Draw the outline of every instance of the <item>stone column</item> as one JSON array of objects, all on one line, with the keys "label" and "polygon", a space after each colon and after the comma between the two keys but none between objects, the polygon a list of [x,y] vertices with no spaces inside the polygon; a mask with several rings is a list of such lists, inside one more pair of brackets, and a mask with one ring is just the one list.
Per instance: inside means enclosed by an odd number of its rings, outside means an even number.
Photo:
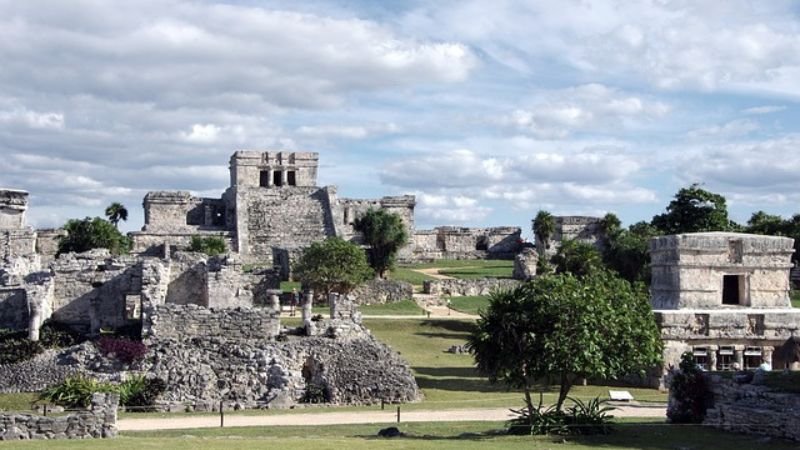
[{"label": "stone column", "polygon": [[737,365],[738,370],[743,370],[744,368],[744,346],[735,346],[735,361]]},{"label": "stone column", "polygon": [[281,171],[281,185],[283,186],[287,186],[288,184],[288,171],[284,169],[282,170]]},{"label": "stone column", "polygon": [[339,296],[337,293],[329,293],[328,300],[330,311],[330,318],[333,319],[337,318],[338,314],[337,313],[337,304]]},{"label": "stone column", "polygon": [[313,290],[309,289],[304,292],[304,298],[302,308],[302,318],[304,326],[306,330],[306,335],[313,335],[315,331],[315,325],[312,320]]},{"label": "stone column", "polygon": [[211,206],[211,205],[206,204],[205,206],[204,204],[204,225],[207,226],[212,226],[213,224],[213,210]]},{"label": "stone column", "polygon": [[269,294],[270,304],[271,308],[280,314],[281,309],[280,300],[278,294],[274,292],[273,292]]},{"label": "stone column", "polygon": [[273,169],[270,167],[269,166],[266,170],[267,174],[268,172],[267,181],[267,187],[273,187],[274,183],[273,182]]},{"label": "stone column", "polygon": [[708,348],[707,353],[709,362],[708,365],[708,371],[716,371],[717,369],[717,348],[718,347],[715,346]]},{"label": "stone column", "polygon": [[762,360],[767,363],[772,367],[773,362],[772,355],[773,357],[774,347],[772,346],[764,346],[762,349]]}]

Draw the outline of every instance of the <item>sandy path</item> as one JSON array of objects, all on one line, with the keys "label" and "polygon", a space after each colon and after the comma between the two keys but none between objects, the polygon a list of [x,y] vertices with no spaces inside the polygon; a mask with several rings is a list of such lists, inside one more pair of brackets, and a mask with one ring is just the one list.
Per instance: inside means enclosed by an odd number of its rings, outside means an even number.
[{"label": "sandy path", "polygon": [[[396,407],[388,406],[386,411],[309,413],[290,414],[256,415],[227,414],[224,418],[224,427],[269,426],[292,426],[391,423],[397,423]],[[401,411],[401,422],[481,421],[503,421],[511,418],[511,414],[507,408],[496,408],[492,409],[474,409],[431,411]],[[204,415],[197,416],[169,418],[119,419],[118,426],[119,431],[134,431],[220,427],[220,416]],[[666,417],[666,407],[644,407],[622,406],[611,413],[616,417]]]},{"label": "sandy path", "polygon": [[411,269],[412,271],[420,273],[431,277],[437,279],[454,279],[454,277],[444,275],[438,272],[443,268],[425,268],[423,269]]}]

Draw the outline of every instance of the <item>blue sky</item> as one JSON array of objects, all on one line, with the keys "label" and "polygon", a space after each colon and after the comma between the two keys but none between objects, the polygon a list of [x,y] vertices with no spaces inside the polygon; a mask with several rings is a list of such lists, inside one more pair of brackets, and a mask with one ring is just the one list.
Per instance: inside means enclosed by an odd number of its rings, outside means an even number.
[{"label": "blue sky", "polygon": [[733,218],[744,222],[756,209],[784,215],[800,212],[800,128],[797,105],[800,94],[800,12],[796,2],[694,1],[568,1],[556,3],[544,1],[250,1],[24,2],[0,1],[0,185],[31,191],[30,224],[41,227],[60,226],[67,218],[100,215],[108,202],[121,201],[132,211],[125,230],[142,226],[141,199],[148,190],[190,190],[198,195],[218,197],[228,184],[227,161],[233,150],[244,148],[317,151],[321,157],[320,184],[337,184],[341,196],[370,197],[410,193],[417,195],[417,227],[516,225],[527,231],[538,208],[558,214],[618,214],[626,224],[647,219],[662,211],[678,188],[696,182],[727,197]]}]

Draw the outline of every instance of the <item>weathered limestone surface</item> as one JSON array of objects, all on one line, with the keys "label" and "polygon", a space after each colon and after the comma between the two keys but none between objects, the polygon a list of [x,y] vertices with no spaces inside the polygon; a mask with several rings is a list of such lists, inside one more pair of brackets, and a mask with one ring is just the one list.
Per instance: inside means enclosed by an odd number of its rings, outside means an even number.
[{"label": "weathered limestone surface", "polygon": [[659,237],[651,239],[650,246],[652,274],[651,293],[651,303],[655,309],[702,308],[722,308],[723,275],[740,275],[744,277],[744,291],[743,305],[758,308],[786,308],[790,306],[789,295],[789,271],[791,267],[791,256],[794,251],[792,238],[752,235],[737,233],[694,233]]},{"label": "weathered limestone surface", "polygon": [[775,392],[764,386],[749,384],[739,384],[731,379],[726,379],[717,375],[708,375],[707,379],[713,395],[713,407],[708,410],[703,424],[734,432],[762,435],[800,441],[800,394],[795,393]]},{"label": "weathered limestone surface", "polygon": [[392,303],[413,298],[413,285],[403,281],[380,279],[373,279],[359,286],[350,294],[353,298],[354,303],[362,305]]},{"label": "weathered limestone surface", "polygon": [[216,309],[193,305],[182,305],[166,304],[156,307],[150,318],[151,324],[149,333],[151,337],[161,340],[168,339],[179,339],[189,336],[212,338],[272,340],[277,336],[280,330],[279,311],[266,308],[238,308]]},{"label": "weathered limestone surface", "polygon": [[11,229],[12,230],[25,228],[25,215],[28,205],[28,193],[20,190],[0,189],[0,229],[5,230]]},{"label": "weathered limestone surface", "polygon": [[484,279],[451,279],[431,280],[423,282],[423,291],[425,294],[455,296],[471,296],[488,295],[495,290],[501,290],[512,289],[520,284],[520,280],[506,279],[482,278]]},{"label": "weathered limestone surface", "polygon": [[112,438],[117,436],[117,409],[119,402],[119,395],[97,393],[92,396],[90,407],[85,411],[79,411],[71,413],[65,416],[50,417],[26,414],[0,414],[0,440],[58,439]]},{"label": "weathered limestone surface", "polygon": [[79,367],[61,357],[60,351],[50,349],[29,360],[9,365],[0,365],[0,393],[35,392],[64,381],[68,377],[82,371]]},{"label": "weathered limestone surface", "polygon": [[525,281],[531,280],[536,274],[538,258],[538,254],[531,248],[524,248],[520,253],[515,256],[512,277],[513,279]]},{"label": "weathered limestone surface", "polygon": [[59,244],[61,238],[67,235],[66,229],[36,229],[36,253],[40,256],[43,268],[45,267],[56,258]]},{"label": "weathered limestone surface", "polygon": [[[550,237],[550,245],[543,253],[549,257],[555,254],[563,241],[568,240],[575,240],[587,243],[601,248],[604,242],[605,237],[601,223],[602,219],[598,217],[584,216],[554,216],[555,225],[554,234]],[[537,241],[536,243],[537,249],[545,244]],[[532,231],[533,229],[533,220],[532,222]]]},{"label": "weathered limestone surface", "polygon": [[456,259],[472,259],[499,258],[510,259],[522,249],[521,229],[516,227],[467,228],[456,227],[438,227],[432,230],[418,230],[413,235],[413,242],[414,246],[413,255],[413,260]]}]

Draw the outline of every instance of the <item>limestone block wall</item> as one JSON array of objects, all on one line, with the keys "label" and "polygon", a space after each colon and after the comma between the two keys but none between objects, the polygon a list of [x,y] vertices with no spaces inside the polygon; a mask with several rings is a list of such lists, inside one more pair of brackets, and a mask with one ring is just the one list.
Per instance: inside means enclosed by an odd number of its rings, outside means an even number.
[{"label": "limestone block wall", "polygon": [[249,308],[213,309],[195,305],[183,305],[163,304],[155,307],[150,317],[149,336],[153,340],[201,338],[206,339],[216,338],[229,339],[245,339],[268,340],[273,339],[280,333],[280,325],[279,312],[270,308]]},{"label": "limestone block wall", "polygon": [[721,339],[746,339],[775,341],[778,345],[793,335],[800,335],[800,309],[768,310],[730,310],[723,311],[707,310],[682,311],[668,310],[654,310],[656,320],[661,330],[662,338],[666,340],[702,340],[717,341]]},{"label": "limestone block wall", "polygon": [[27,328],[29,320],[29,315],[27,302],[24,288],[19,286],[9,287],[4,287],[0,286],[0,328],[13,329],[17,330]]},{"label": "limestone block wall", "polygon": [[0,440],[10,441],[34,439],[75,439],[98,438],[112,438],[117,436],[117,410],[119,402],[119,395],[97,393],[92,396],[90,407],[85,411],[77,411],[64,416],[41,416],[28,414],[10,413],[0,414]]},{"label": "limestone block wall", "polygon": [[[605,238],[601,224],[602,219],[598,217],[584,216],[554,216],[555,225],[554,234],[550,237],[550,246],[545,253],[551,256],[556,253],[561,243],[566,240],[576,240],[600,247],[602,246]],[[537,248],[543,244],[537,241],[536,244]],[[532,222],[532,231],[533,229],[533,220]]]},{"label": "limestone block wall", "polygon": [[294,172],[295,186],[313,187],[317,185],[318,153],[310,152],[287,152],[239,150],[232,155],[230,161],[230,178],[232,187],[255,188],[262,187],[262,179],[266,184],[266,188],[274,187],[275,172],[284,186],[289,184],[289,172]]},{"label": "limestone block wall", "polygon": [[370,209],[382,209],[401,217],[410,241],[398,253],[398,258],[402,259],[410,257],[413,247],[413,238],[415,225],[414,220],[415,197],[411,195],[404,196],[384,197],[377,199],[352,199],[344,198],[334,202],[332,210],[333,219],[336,226],[337,235],[347,240],[352,240],[356,242],[361,242],[361,235],[353,229],[355,221]]},{"label": "limestone block wall", "polygon": [[512,289],[519,285],[520,281],[511,279],[503,279],[486,278],[482,279],[453,279],[431,280],[423,282],[423,291],[425,294],[455,296],[469,296],[488,295],[495,290],[499,290]]},{"label": "limestone block wall", "polygon": [[655,309],[704,308],[724,308],[722,301],[725,275],[741,276],[741,303],[733,307],[747,306],[757,308],[786,308],[790,306],[789,300],[791,257],[794,252],[792,239],[780,237],[764,236],[735,233],[694,233],[690,234],[657,237],[651,240],[650,245],[652,275],[651,292],[651,303]]},{"label": "limestone block wall", "polygon": [[4,189],[0,189],[0,230],[17,229],[21,229],[25,227],[25,214],[28,204],[28,193],[20,190]]},{"label": "limestone block wall", "polygon": [[60,240],[67,235],[66,230],[58,228],[60,229],[40,229],[36,230],[36,253],[40,256],[43,266],[47,265],[55,259],[57,253]]},{"label": "limestone block wall", "polygon": [[128,324],[129,320],[126,316],[126,309],[129,296],[137,297],[141,292],[141,265],[137,259],[131,256],[112,257],[106,249],[99,249],[79,254],[72,253],[63,255],[51,264],[53,281],[52,308],[52,318],[57,321],[88,329],[94,333],[102,327],[116,328]]},{"label": "limestone block wall", "polygon": [[415,232],[413,239],[414,245],[413,258],[417,260],[502,258],[509,259],[513,258],[522,248],[521,229],[516,227],[465,228],[461,227],[438,227],[433,230],[422,230]]},{"label": "limestone block wall", "polygon": [[715,375],[706,376],[713,396],[713,407],[707,410],[703,424],[733,432],[770,436],[777,438],[800,441],[800,393],[775,392],[764,386],[749,384],[739,384],[732,380]]},{"label": "limestone block wall", "polygon": [[21,256],[27,256],[35,254],[36,235],[32,229],[23,228],[21,229],[0,229],[0,261]]},{"label": "limestone block wall", "polygon": [[392,303],[413,298],[413,285],[406,282],[393,280],[375,279],[362,284],[350,293],[354,303],[360,305]]},{"label": "limestone block wall", "polygon": [[313,187],[284,187],[272,189],[236,189],[237,248],[241,254],[258,256],[260,260],[270,264],[273,260],[273,248],[301,248],[336,234],[330,214],[328,191]]}]

